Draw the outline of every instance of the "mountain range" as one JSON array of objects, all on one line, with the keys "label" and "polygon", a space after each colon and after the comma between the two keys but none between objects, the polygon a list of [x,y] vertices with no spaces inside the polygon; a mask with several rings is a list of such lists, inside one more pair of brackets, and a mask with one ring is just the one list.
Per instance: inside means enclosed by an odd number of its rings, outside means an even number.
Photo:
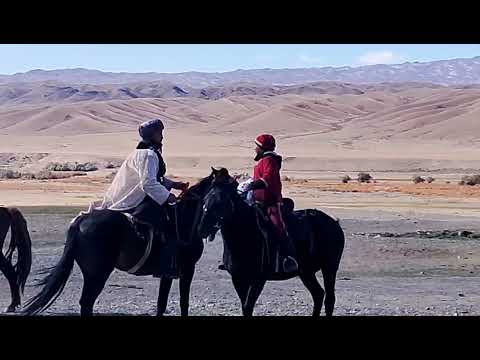
[{"label": "mountain range", "polygon": [[387,83],[356,85],[348,83],[330,82],[316,82],[298,85],[285,86],[281,85],[265,85],[249,83],[240,83],[218,86],[210,86],[203,88],[194,88],[163,81],[137,83],[100,85],[80,84],[76,85],[70,84],[61,84],[54,81],[38,82],[0,84],[0,105],[62,104],[86,101],[96,101],[142,99],[164,99],[181,97],[186,98],[197,98],[207,100],[215,100],[232,96],[260,96],[267,97],[290,94],[313,96],[325,94],[334,95],[360,95],[366,92],[376,91],[397,92],[409,88],[444,88],[440,85],[417,83]]},{"label": "mountain range", "polygon": [[291,85],[322,81],[330,81],[360,84],[370,84],[386,82],[414,82],[431,83],[443,85],[467,85],[480,83],[480,56],[467,59],[456,59],[425,62],[407,62],[402,64],[386,65],[372,65],[356,67],[345,66],[339,67],[306,68],[286,69],[264,69],[238,70],[220,73],[191,72],[177,73],[128,73],[124,72],[118,73],[78,68],[74,69],[44,70],[37,69],[23,73],[18,73],[11,75],[0,75],[0,84],[26,82],[36,82],[55,81],[60,83],[97,85],[104,84],[123,84],[145,82],[169,82],[181,87],[202,88],[212,86],[223,86],[238,83],[252,83],[264,85]]}]

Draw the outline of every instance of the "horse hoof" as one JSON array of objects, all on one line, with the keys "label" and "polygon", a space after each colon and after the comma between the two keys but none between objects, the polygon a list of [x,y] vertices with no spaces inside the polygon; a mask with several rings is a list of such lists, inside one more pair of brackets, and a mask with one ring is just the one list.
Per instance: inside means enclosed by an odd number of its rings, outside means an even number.
[{"label": "horse hoof", "polygon": [[12,305],[8,306],[8,307],[5,312],[8,313],[15,313],[16,311],[16,307],[15,305]]}]

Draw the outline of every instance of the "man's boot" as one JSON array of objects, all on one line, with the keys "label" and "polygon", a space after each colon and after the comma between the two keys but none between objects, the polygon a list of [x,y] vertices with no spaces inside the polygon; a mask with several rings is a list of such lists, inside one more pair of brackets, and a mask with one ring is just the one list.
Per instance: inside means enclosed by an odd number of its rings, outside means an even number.
[{"label": "man's boot", "polygon": [[299,267],[297,262],[295,258],[295,250],[291,238],[287,235],[289,234],[285,234],[280,237],[280,247],[279,247],[281,259],[282,259],[283,271],[288,274],[290,274],[298,271]]},{"label": "man's boot", "polygon": [[169,268],[165,274],[164,275],[166,278],[177,279],[180,277],[180,273],[178,261],[177,256],[178,255],[174,254],[172,255],[171,256],[171,262]]},{"label": "man's boot", "polygon": [[166,241],[165,234],[157,228],[154,234],[154,249],[156,249],[156,255],[158,258],[158,267],[154,271],[152,275],[156,278],[160,278],[165,275],[166,271],[165,270],[165,266],[162,265],[165,261],[166,258],[165,251],[167,251],[167,245]]},{"label": "man's boot", "polygon": [[180,247],[179,241],[181,240],[177,238],[177,232],[176,234],[175,224],[169,221],[167,227],[167,243],[164,251],[168,252],[169,265],[167,271],[164,276],[168,278],[174,279],[178,279],[180,276],[179,247]]}]

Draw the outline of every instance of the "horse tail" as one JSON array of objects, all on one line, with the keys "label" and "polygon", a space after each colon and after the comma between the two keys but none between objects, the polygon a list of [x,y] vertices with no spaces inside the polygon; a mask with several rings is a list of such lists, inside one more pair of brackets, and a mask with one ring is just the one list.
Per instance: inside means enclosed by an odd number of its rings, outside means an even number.
[{"label": "horse tail", "polygon": [[53,267],[48,276],[38,283],[37,286],[44,285],[44,288],[36,295],[31,299],[26,302],[26,306],[22,311],[22,315],[34,315],[44,311],[50,307],[62,292],[71,273],[74,265],[75,249],[75,245],[78,232],[78,217],[71,224],[68,230],[63,255],[57,264]]},{"label": "horse tail", "polygon": [[17,277],[16,281],[22,294],[23,294],[26,281],[30,273],[32,261],[31,240],[28,230],[26,220],[17,208],[10,208],[8,209],[11,219],[11,239],[6,256],[11,262],[13,252],[16,248],[17,252],[17,261],[14,267]]},{"label": "horse tail", "polygon": [[[1,207],[0,210],[2,210],[8,219],[7,227],[4,229],[2,229],[4,232],[2,240],[0,244],[2,248],[7,235],[8,231],[11,227],[13,219],[12,220],[12,215],[9,208],[3,207]],[[13,236],[13,232],[11,230],[11,235],[9,244],[7,250],[5,254],[5,258],[11,263],[14,251],[15,251],[16,247],[16,243],[17,237]]]}]

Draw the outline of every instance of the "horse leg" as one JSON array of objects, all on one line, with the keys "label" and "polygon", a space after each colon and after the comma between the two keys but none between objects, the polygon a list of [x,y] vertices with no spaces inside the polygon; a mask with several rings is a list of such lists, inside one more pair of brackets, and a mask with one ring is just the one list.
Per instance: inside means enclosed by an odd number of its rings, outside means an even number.
[{"label": "horse leg", "polygon": [[103,271],[102,273],[98,273],[94,275],[88,275],[84,273],[84,282],[80,301],[81,311],[81,316],[93,316],[93,307],[96,300],[105,286],[105,284],[113,270],[113,266],[109,271]]},{"label": "horse leg", "polygon": [[247,283],[239,278],[235,277],[232,277],[232,282],[237,293],[240,299],[242,308],[245,304],[245,303],[247,296],[249,287]]},{"label": "horse leg", "polygon": [[248,316],[249,317],[253,315],[253,312],[255,304],[259,297],[263,289],[266,282],[265,280],[259,280],[250,284],[244,306],[242,306],[243,314],[244,316]]},{"label": "horse leg", "polygon": [[195,269],[195,265],[193,265],[184,267],[182,276],[181,276],[179,281],[180,291],[180,300],[181,316],[188,316],[189,306],[189,300],[191,284],[194,274]]},{"label": "horse leg", "polygon": [[300,277],[301,280],[307,289],[308,289],[312,296],[314,304],[312,316],[316,317],[320,316],[321,311],[324,299],[325,292],[318,281],[314,273],[309,273],[305,274],[301,274]]},{"label": "horse leg", "polygon": [[168,301],[169,294],[171,287],[173,279],[162,276],[160,280],[160,284],[158,297],[157,304],[157,316],[163,316],[165,313]]},{"label": "horse leg", "polygon": [[15,312],[16,308],[20,305],[21,301],[20,290],[16,280],[17,278],[15,270],[8,260],[4,257],[2,253],[0,253],[0,269],[5,275],[8,281],[10,287],[11,295],[12,300],[11,303],[6,310],[7,313]]},{"label": "horse leg", "polygon": [[326,316],[332,316],[336,299],[335,294],[336,271],[331,271],[327,269],[322,270],[324,280],[325,294],[325,308]]}]

